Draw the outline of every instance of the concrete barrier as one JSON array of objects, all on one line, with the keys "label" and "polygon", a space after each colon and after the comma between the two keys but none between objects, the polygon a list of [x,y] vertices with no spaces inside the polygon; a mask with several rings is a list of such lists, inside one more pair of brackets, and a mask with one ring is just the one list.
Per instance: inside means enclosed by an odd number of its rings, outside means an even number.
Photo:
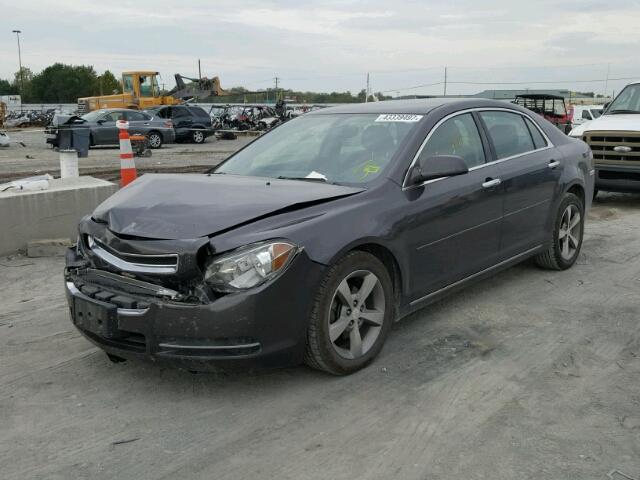
[{"label": "concrete barrier", "polygon": [[12,191],[0,192],[0,255],[6,255],[26,250],[28,242],[45,239],[75,239],[77,235],[77,225],[80,218],[93,211],[96,206],[118,190],[118,186],[107,181],[86,176],[76,178],[56,179],[50,181],[49,189],[40,191]]}]

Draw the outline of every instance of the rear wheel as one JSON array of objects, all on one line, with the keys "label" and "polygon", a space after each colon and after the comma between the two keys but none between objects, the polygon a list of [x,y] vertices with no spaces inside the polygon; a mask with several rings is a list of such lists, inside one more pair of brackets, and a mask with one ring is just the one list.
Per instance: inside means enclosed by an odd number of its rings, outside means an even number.
[{"label": "rear wheel", "polygon": [[311,367],[337,375],[345,375],[359,370],[372,361],[382,348],[393,321],[394,301],[392,281],[384,265],[374,256],[365,252],[356,251],[350,253],[329,269],[316,294],[307,335],[307,346],[305,361]]},{"label": "rear wheel", "polygon": [[584,228],[584,208],[583,203],[579,197],[571,193],[566,193],[559,207],[556,217],[552,234],[552,241],[550,247],[544,252],[538,255],[535,259],[537,264],[544,268],[556,270],[564,270],[569,268],[574,264],[578,257],[582,243]]},{"label": "rear wheel", "polygon": [[149,133],[148,132],[147,137],[150,148],[157,149],[161,147],[163,143],[163,141],[162,136],[157,132],[153,131]]},{"label": "rear wheel", "polygon": [[193,130],[191,136],[193,143],[199,144],[204,143],[206,137],[205,136],[204,132],[201,130]]}]

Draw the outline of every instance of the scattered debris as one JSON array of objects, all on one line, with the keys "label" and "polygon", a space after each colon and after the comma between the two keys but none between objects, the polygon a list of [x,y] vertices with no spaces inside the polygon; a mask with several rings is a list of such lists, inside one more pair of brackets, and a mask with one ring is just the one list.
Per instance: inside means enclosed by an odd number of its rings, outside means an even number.
[{"label": "scattered debris", "polygon": [[50,174],[44,174],[17,180],[4,184],[0,184],[0,193],[11,189],[16,190],[34,191],[35,190],[45,190],[49,188],[49,181],[54,179]]},{"label": "scattered debris", "polygon": [[135,437],[130,439],[118,440],[110,443],[113,446],[125,444],[131,443],[136,441],[140,439],[139,437]]}]

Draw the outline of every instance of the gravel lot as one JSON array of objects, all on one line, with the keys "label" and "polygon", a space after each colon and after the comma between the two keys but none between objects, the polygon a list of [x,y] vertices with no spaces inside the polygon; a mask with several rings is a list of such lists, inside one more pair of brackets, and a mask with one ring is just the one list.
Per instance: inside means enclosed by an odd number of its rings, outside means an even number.
[{"label": "gravel lot", "polygon": [[335,378],[304,368],[237,374],[192,374],[141,363],[113,364],[71,327],[63,292],[61,258],[32,259],[23,257],[0,258],[0,477],[4,479],[280,479],[605,479],[613,469],[640,479],[640,195],[604,195],[591,212],[581,258],[575,268],[563,273],[543,271],[529,264],[520,265],[415,314],[396,325],[379,359],[365,370],[346,378]]},{"label": "gravel lot", "polygon": [[[142,172],[160,171],[164,172],[177,171],[198,171],[214,166],[253,139],[255,137],[239,137],[235,140],[217,140],[211,136],[202,144],[182,143],[165,145],[160,149],[154,150],[150,158],[135,158],[137,169]],[[46,143],[46,136],[41,131],[22,131],[8,132],[13,143],[8,148],[0,148],[0,183],[18,178],[41,173],[48,173],[59,177],[59,154]],[[80,174],[88,174],[112,180],[119,178],[120,159],[118,147],[98,147],[90,149],[88,158],[79,159]],[[24,147],[15,142],[24,142]]]}]

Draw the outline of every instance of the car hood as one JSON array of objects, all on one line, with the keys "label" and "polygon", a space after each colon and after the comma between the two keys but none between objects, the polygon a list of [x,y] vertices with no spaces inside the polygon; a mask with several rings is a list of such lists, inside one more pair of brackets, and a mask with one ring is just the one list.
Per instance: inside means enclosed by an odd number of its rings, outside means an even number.
[{"label": "car hood", "polygon": [[590,131],[640,131],[640,114],[618,114],[614,115],[604,115],[594,120],[582,124],[583,132]]},{"label": "car hood", "polygon": [[356,194],[365,189],[321,183],[219,174],[146,174],[112,196],[96,208],[92,216],[94,221],[107,223],[110,230],[117,234],[156,239],[188,239],[214,235],[269,216]]}]

